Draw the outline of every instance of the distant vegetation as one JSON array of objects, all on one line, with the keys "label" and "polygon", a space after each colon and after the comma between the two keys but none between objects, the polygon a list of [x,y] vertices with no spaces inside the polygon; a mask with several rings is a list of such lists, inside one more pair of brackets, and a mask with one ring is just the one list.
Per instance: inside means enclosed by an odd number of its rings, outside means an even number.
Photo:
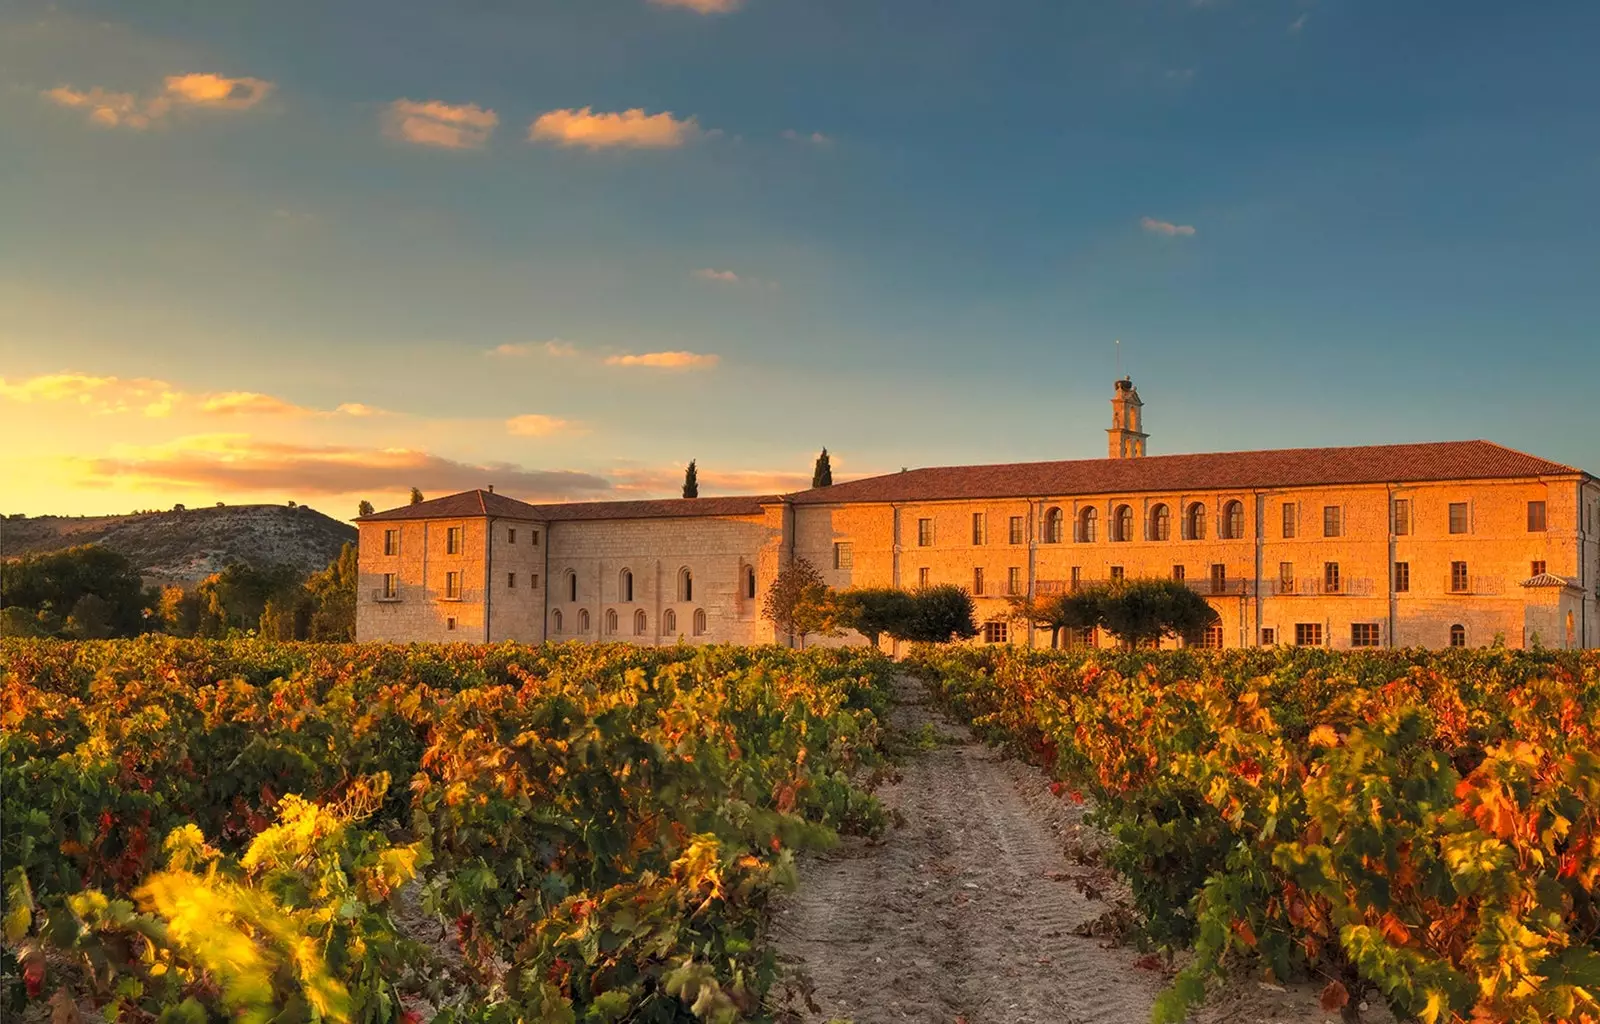
[{"label": "distant vegetation", "polygon": [[88,544],[57,552],[27,556],[0,564],[0,635],[97,639],[161,632],[176,636],[226,637],[254,633],[274,639],[353,640],[358,549],[347,542],[332,565],[308,576],[286,566],[258,567],[239,561],[207,577],[193,590],[176,585],[146,588],[126,556],[100,545]]}]

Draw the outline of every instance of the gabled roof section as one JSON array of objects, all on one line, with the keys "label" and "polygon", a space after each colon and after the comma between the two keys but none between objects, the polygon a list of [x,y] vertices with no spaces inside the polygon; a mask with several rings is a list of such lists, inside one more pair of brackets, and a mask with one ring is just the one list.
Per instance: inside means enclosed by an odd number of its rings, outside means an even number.
[{"label": "gabled roof section", "polygon": [[480,488],[360,517],[359,522],[478,518],[490,517],[536,521],[576,521],[761,515],[763,505],[782,500],[777,496],[752,496],[558,503],[533,505]]},{"label": "gabled roof section", "polygon": [[380,512],[359,518],[360,522],[496,517],[526,519],[539,518],[532,514],[534,506],[487,490],[476,489]]},{"label": "gabled roof section", "polygon": [[1536,477],[1548,475],[1582,475],[1582,471],[1481,440],[1330,448],[1313,448],[929,468],[861,479],[796,493],[790,497],[795,504],[828,504],[852,502],[893,502],[1217,490]]},{"label": "gabled roof section", "polygon": [[1577,590],[1578,586],[1576,580],[1546,572],[1534,576],[1520,582],[1519,586],[1527,588],[1535,588],[1556,587],[1560,588],[1571,587]]}]

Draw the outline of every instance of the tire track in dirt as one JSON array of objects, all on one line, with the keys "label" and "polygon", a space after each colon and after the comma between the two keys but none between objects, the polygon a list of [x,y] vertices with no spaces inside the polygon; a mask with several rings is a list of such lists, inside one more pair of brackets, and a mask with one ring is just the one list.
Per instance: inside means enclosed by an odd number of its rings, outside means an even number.
[{"label": "tire track in dirt", "polygon": [[805,1021],[853,1020],[857,1024],[888,1024],[907,1021],[985,1024],[1146,1024],[1162,979],[1133,965],[1133,952],[1103,948],[1099,940],[1072,935],[1072,929],[1106,909],[1080,895],[1069,882],[1060,839],[1030,806],[1017,785],[1016,765],[1003,763],[996,751],[974,741],[967,730],[945,723],[928,705],[922,684],[902,678],[892,724],[913,731],[930,722],[951,741],[910,759],[898,781],[880,788],[879,797],[901,818],[881,843],[854,842],[802,865],[800,890],[780,903],[774,926],[775,945],[788,968],[811,979],[819,1013],[796,1007]]}]

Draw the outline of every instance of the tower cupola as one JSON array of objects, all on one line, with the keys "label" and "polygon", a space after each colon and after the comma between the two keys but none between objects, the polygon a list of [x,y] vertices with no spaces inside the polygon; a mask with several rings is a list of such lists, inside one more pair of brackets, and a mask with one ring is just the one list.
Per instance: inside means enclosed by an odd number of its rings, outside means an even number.
[{"label": "tower cupola", "polygon": [[1113,409],[1113,426],[1108,429],[1108,453],[1110,458],[1135,458],[1145,456],[1147,435],[1142,429],[1142,402],[1130,378],[1125,377],[1115,382],[1115,392],[1111,401]]}]

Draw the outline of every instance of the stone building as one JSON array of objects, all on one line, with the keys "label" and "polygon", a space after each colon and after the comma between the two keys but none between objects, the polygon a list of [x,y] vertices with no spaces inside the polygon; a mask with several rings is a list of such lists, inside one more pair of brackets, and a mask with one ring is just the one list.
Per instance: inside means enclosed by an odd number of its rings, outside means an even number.
[{"label": "stone building", "polygon": [[639,643],[771,642],[773,628],[759,616],[762,596],[782,565],[806,557],[833,587],[961,584],[974,594],[984,631],[977,642],[1048,645],[1049,637],[1009,620],[1009,597],[1052,593],[1098,580],[1141,577],[1182,578],[1208,598],[1222,618],[1205,640],[1216,647],[1293,644],[1339,647],[1531,645],[1571,648],[1600,645],[1600,482],[1588,473],[1483,441],[1147,456],[1141,401],[1130,379],[1116,382],[1107,459],[917,469],[784,495],[532,505],[490,491],[472,491],[362,517],[357,637],[387,641],[621,640]]}]

